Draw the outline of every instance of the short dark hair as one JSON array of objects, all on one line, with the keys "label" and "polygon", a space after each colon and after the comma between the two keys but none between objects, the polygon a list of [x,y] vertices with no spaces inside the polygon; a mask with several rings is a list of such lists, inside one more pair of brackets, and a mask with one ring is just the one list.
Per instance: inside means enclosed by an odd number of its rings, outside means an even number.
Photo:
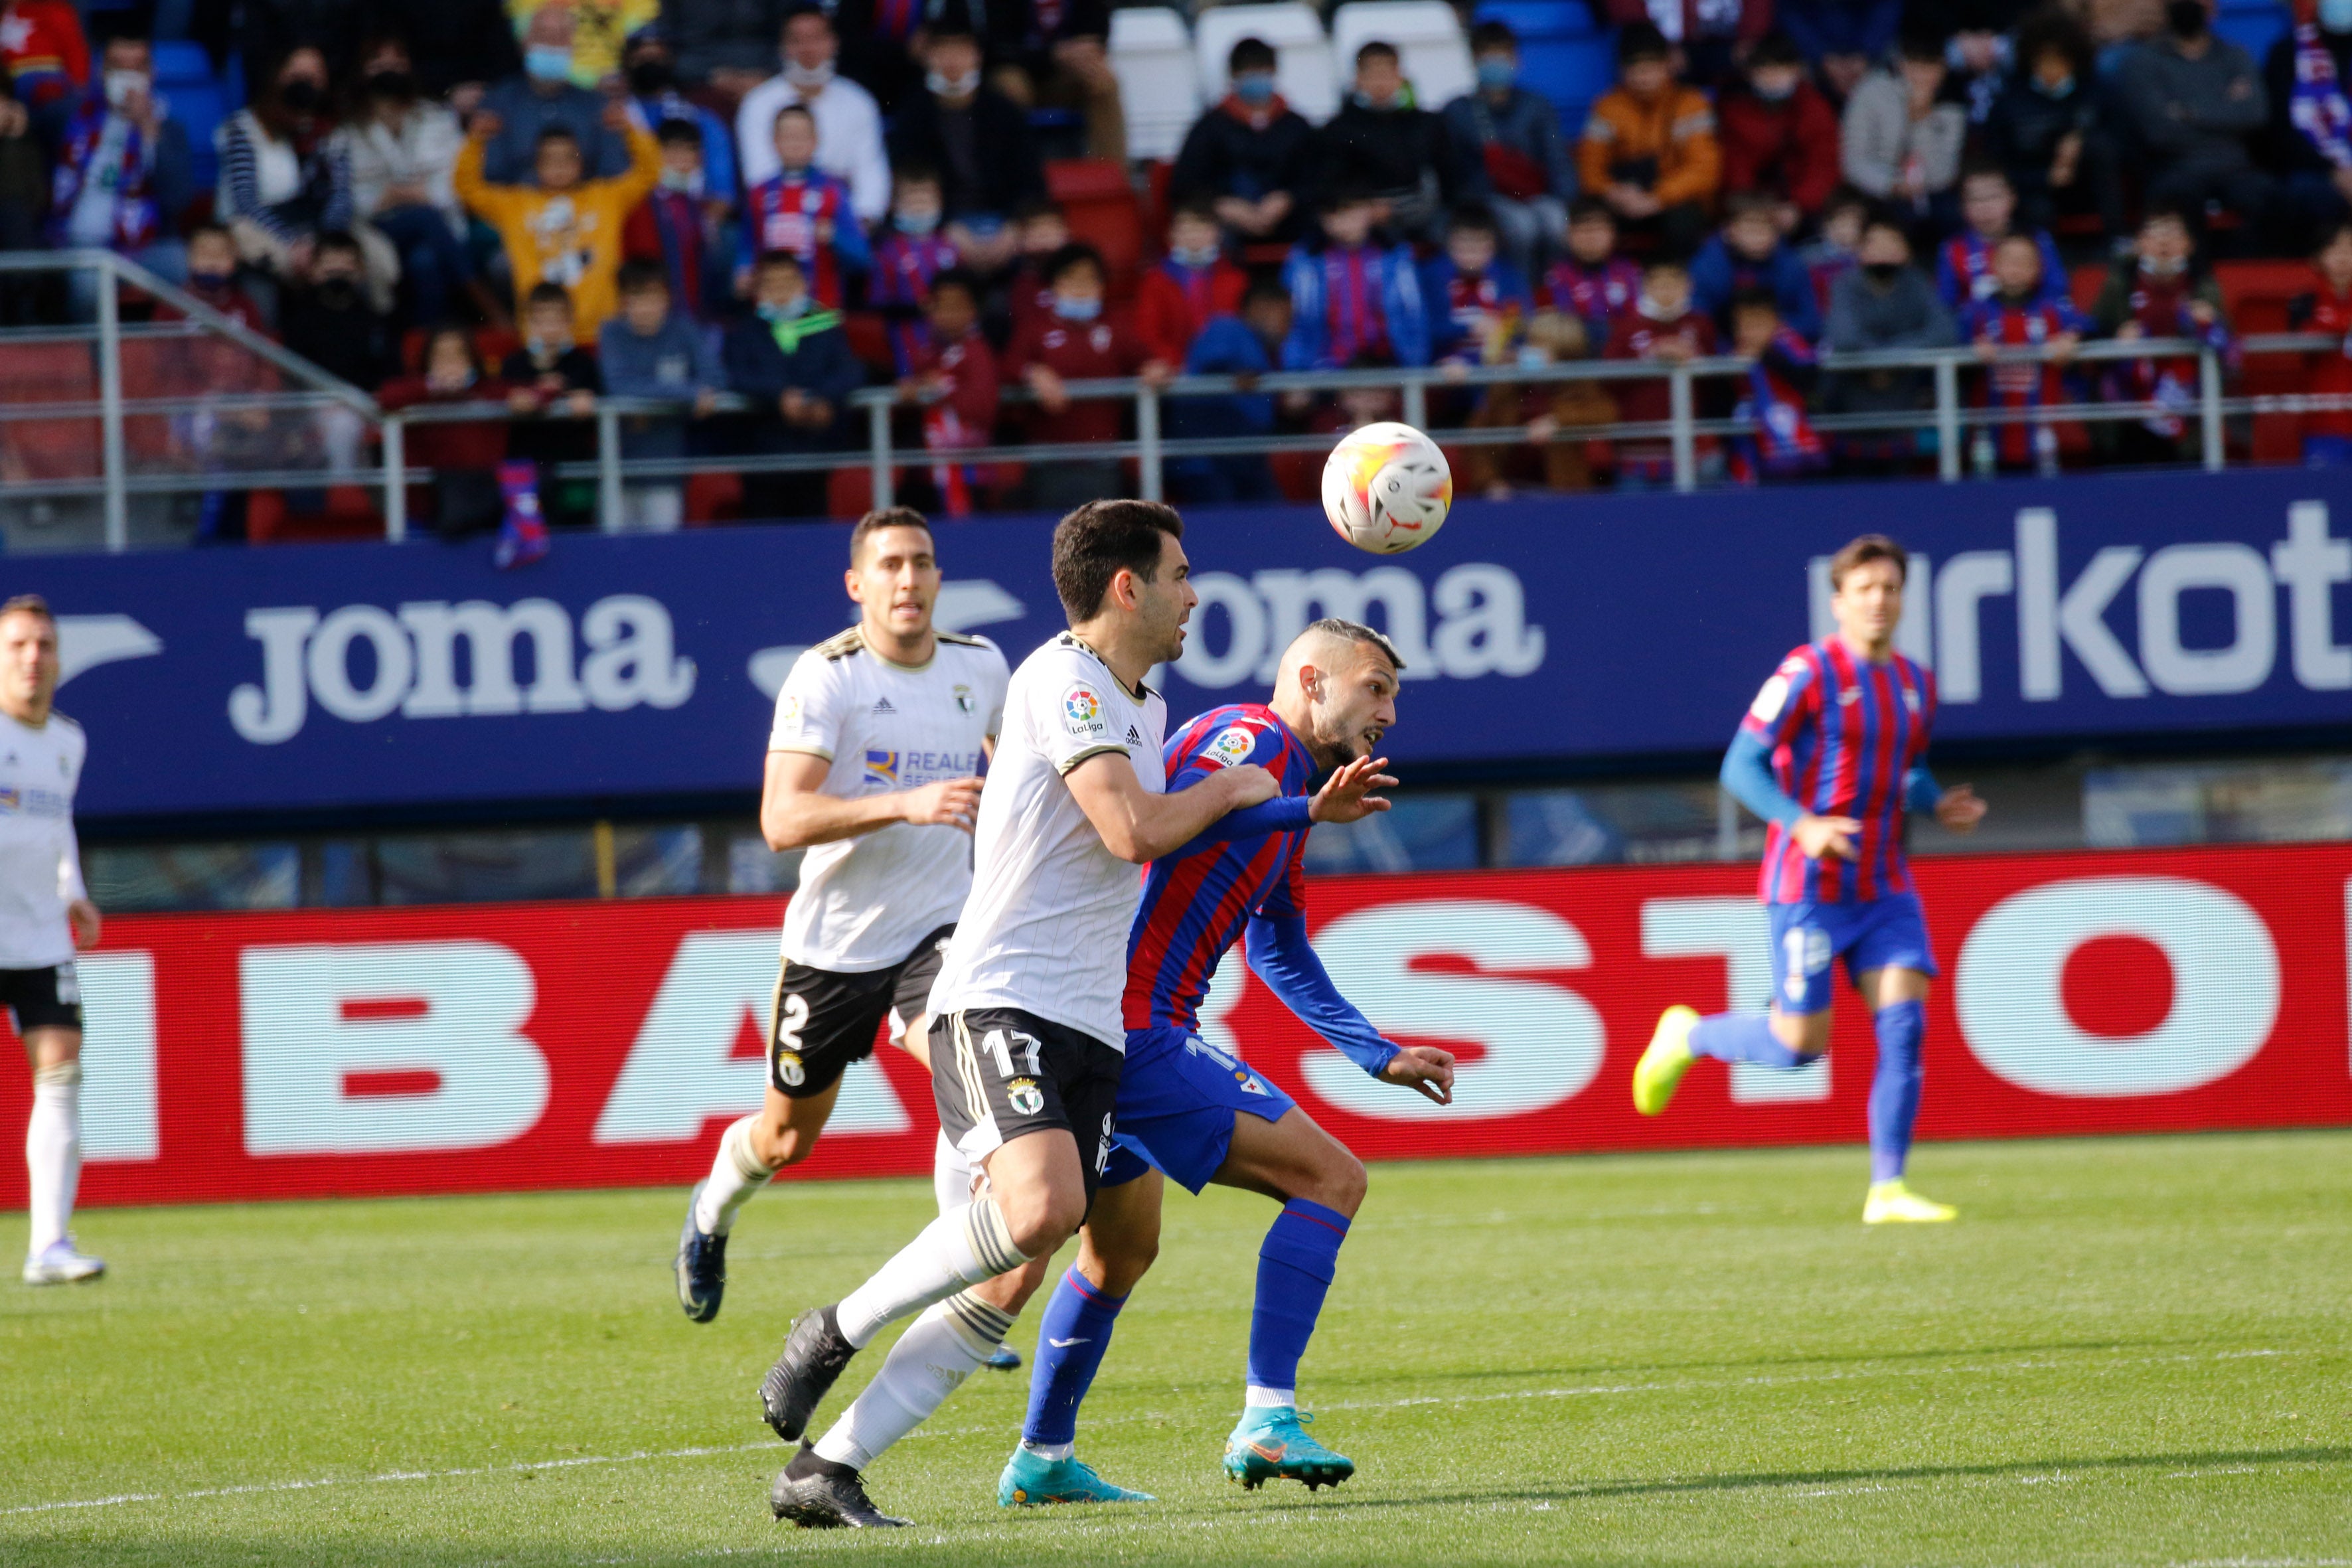
[{"label": "short dark hair", "polygon": [[1507,49],[1516,55],[1519,44],[1515,34],[1507,23],[1496,20],[1479,21],[1471,30],[1469,42],[1474,55]]},{"label": "short dark hair", "polygon": [[1273,47],[1263,40],[1255,37],[1245,37],[1236,41],[1228,55],[1228,75],[1237,75],[1247,69],[1275,69],[1277,65],[1277,57]]},{"label": "short dark hair", "polygon": [[895,165],[892,174],[894,184],[900,185],[919,184],[941,184],[941,177],[938,170],[930,164],[910,160]]},{"label": "short dark hair", "polygon": [[977,306],[984,297],[984,288],[978,275],[972,270],[961,265],[956,265],[942,269],[931,279],[929,294],[934,299],[941,289],[959,289],[966,293]]},{"label": "short dark hair", "polygon": [[1379,199],[1371,188],[1359,181],[1350,179],[1338,182],[1327,188],[1314,207],[1318,214],[1333,213],[1353,206],[1369,205]]},{"label": "short dark hair", "polygon": [[661,145],[690,145],[700,151],[703,145],[701,129],[690,121],[676,118],[663,118],[653,132],[656,141]]},{"label": "short dark hair", "polygon": [[1977,179],[1997,179],[2013,191],[2013,185],[2004,166],[1996,161],[1980,158],[1972,158],[1964,162],[1960,171],[1958,183],[1964,187],[1968,181]]},{"label": "short dark hair", "polygon": [[1099,252],[1092,246],[1084,242],[1072,242],[1052,252],[1044,265],[1043,277],[1049,286],[1058,281],[1068,273],[1082,266],[1093,268],[1098,278],[1108,283],[1108,268]]},{"label": "short dark hair", "polygon": [[1751,51],[1746,63],[1748,69],[1751,71],[1759,67],[1801,66],[1804,62],[1801,51],[1787,33],[1776,28],[1759,40]]},{"label": "short dark hair", "polygon": [[1641,61],[1671,58],[1673,47],[1663,33],[1653,22],[1642,21],[1628,24],[1620,30],[1616,50],[1616,59],[1620,68]]},{"label": "short dark hair", "polygon": [[1850,542],[1831,557],[1828,567],[1829,579],[1834,592],[1848,573],[1873,561],[1885,560],[1895,563],[1900,579],[1907,582],[1908,553],[1903,547],[1886,535],[1873,532],[1862,535]]},{"label": "short dark hair", "polygon": [[633,293],[656,288],[667,289],[669,279],[662,263],[640,257],[624,262],[616,273],[617,291],[624,296]]},{"label": "short dark hair", "polygon": [[929,28],[927,37],[927,47],[935,46],[942,42],[960,41],[971,45],[976,48],[980,47],[980,39],[971,26],[967,23],[951,19],[945,19]]},{"label": "short dark hair", "polygon": [[849,558],[854,566],[859,559],[862,548],[869,536],[886,529],[903,527],[920,529],[929,536],[932,535],[931,526],[923,513],[910,507],[892,506],[871,510],[863,514],[854,525],[850,539]]},{"label": "short dark hair", "polygon": [[772,139],[775,131],[787,117],[795,116],[808,120],[814,130],[814,118],[813,112],[803,103],[788,104],[778,110],[771,125]]},{"label": "short dark hair", "polygon": [[789,267],[805,277],[807,269],[800,256],[792,251],[783,249],[770,249],[762,252],[756,258],[755,271],[782,267]]},{"label": "short dark hair", "polygon": [[42,595],[27,593],[14,595],[0,603],[0,620],[11,615],[26,614],[34,616],[47,621],[55,627],[56,617],[48,603]]},{"label": "short dark hair", "polygon": [[577,150],[581,144],[581,140],[575,130],[568,124],[558,122],[551,122],[540,129],[535,141],[535,148],[544,146],[554,142],[569,142]]},{"label": "short dark hair", "polygon": [[2195,216],[2187,207],[2168,202],[2150,203],[2145,207],[2138,226],[2143,229],[2154,224],[2169,221],[2179,225],[2194,241],[2200,230]]},{"label": "short dark hair", "polygon": [[1485,233],[1494,237],[1499,234],[1499,228],[1490,211],[1483,206],[1466,204],[1453,208],[1448,216],[1448,234],[1457,230]]},{"label": "short dark hair", "polygon": [[315,242],[315,255],[322,256],[331,251],[358,257],[364,260],[364,251],[358,239],[350,232],[343,230],[329,230],[317,236]]},{"label": "short dark hair", "polygon": [[1858,207],[1864,210],[1866,222],[1874,217],[1880,205],[1869,194],[1852,184],[1841,183],[1832,192],[1822,206],[1821,216],[1824,220],[1834,212],[1849,207]]},{"label": "short dark hair", "polygon": [[1329,637],[1374,647],[1389,660],[1393,670],[1401,674],[1406,666],[1392,640],[1386,635],[1366,624],[1339,617],[1327,616],[1312,623],[1304,630]]},{"label": "short dark hair", "polygon": [[1357,52],[1354,64],[1359,70],[1370,60],[1377,58],[1385,58],[1393,64],[1400,63],[1401,58],[1395,47],[1384,41],[1375,39],[1363,44]]},{"label": "short dark hair", "polygon": [[1872,202],[1862,203],[1864,210],[1863,234],[1866,235],[1874,229],[1882,229],[1893,232],[1904,239],[1906,250],[1914,249],[1910,226],[1905,216],[1893,207]]},{"label": "short dark hair", "polygon": [[1023,226],[1036,219],[1049,216],[1066,223],[1066,216],[1060,204],[1048,195],[1042,195],[1025,198],[1016,203],[1008,215],[1008,220],[1014,226]]},{"label": "short dark hair", "polygon": [[1123,569],[1150,582],[1161,555],[1161,535],[1181,539],[1184,524],[1176,510],[1161,502],[1120,499],[1088,501],[1066,516],[1056,527],[1053,541],[1052,576],[1068,620],[1074,625],[1091,619],[1099,610],[1115,575]]},{"label": "short dark hair", "polygon": [[1570,226],[1597,218],[1610,222],[1613,226],[1617,221],[1616,215],[1604,199],[1597,195],[1584,195],[1576,198],[1569,206],[1567,223]]},{"label": "short dark hair", "polygon": [[1192,193],[1174,204],[1171,212],[1171,221],[1178,217],[1191,217],[1215,224],[1218,220],[1215,206],[1215,196],[1207,193]]},{"label": "short dark hair", "polygon": [[1736,289],[1729,302],[1729,314],[1736,317],[1740,311],[1757,310],[1769,310],[1779,316],[1779,303],[1777,298],[1769,289],[1751,285]]},{"label": "short dark hair", "polygon": [[[1279,278],[1270,273],[1262,273],[1253,278],[1247,285],[1240,300],[1240,309],[1245,313],[1252,305],[1261,302],[1278,302],[1289,308],[1295,303],[1288,289]],[[2347,220],[2347,226],[2352,226],[2352,220]]]},{"label": "short dark hair", "polygon": [[215,235],[234,243],[234,237],[226,225],[215,219],[207,218],[190,225],[185,231],[184,239],[191,244],[199,237],[207,235]]},{"label": "short dark hair", "polygon": [[1723,220],[1726,226],[1741,217],[1760,216],[1769,218],[1774,217],[1780,199],[1762,190],[1745,190],[1732,192],[1725,200]]},{"label": "short dark hair", "polygon": [[1944,63],[1948,37],[1941,29],[1924,22],[1904,26],[1898,43],[1897,56],[1904,61]]},{"label": "short dark hair", "polygon": [[779,25],[780,33],[794,21],[804,17],[813,16],[825,23],[829,29],[834,28],[833,17],[819,5],[802,4],[796,4],[792,6],[782,18]]},{"label": "short dark hair", "polygon": [[570,294],[562,285],[550,280],[542,280],[532,287],[525,295],[524,309],[541,304],[555,304],[570,310],[572,303]]},{"label": "short dark hair", "polygon": [[2311,253],[2315,258],[2330,247],[2339,239],[2352,233],[2352,217],[2344,217],[2321,225],[2311,247]]}]

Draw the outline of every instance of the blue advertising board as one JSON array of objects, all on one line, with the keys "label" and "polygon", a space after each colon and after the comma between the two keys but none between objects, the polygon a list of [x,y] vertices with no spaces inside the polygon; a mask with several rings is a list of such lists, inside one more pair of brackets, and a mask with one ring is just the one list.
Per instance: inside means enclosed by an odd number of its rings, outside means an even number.
[{"label": "blue advertising board", "polygon": [[[1185,654],[1163,680],[1174,716],[1262,693],[1289,637],[1319,614],[1365,617],[1390,631],[1409,664],[1392,753],[1400,763],[1591,763],[1705,755],[1722,747],[1759,683],[1790,647],[1827,628],[1825,557],[1853,533],[1884,530],[1916,552],[1901,644],[1938,671],[1944,738],[1991,742],[2240,731],[2321,731],[2352,722],[2352,479],[2326,471],[2280,470],[1954,485],[1910,484],[1463,504],[1433,542],[1402,557],[1354,552],[1306,508],[1202,510],[1185,539],[1202,598]],[[92,818],[704,796],[757,790],[773,692],[796,653],[846,624],[845,525],[713,529],[660,537],[564,537],[542,565],[493,572],[484,546],[351,544],[246,551],[13,558],[0,563],[5,591],[45,593],[60,614],[68,680],[58,700],[92,738],[81,813]],[[1050,519],[943,525],[941,624],[991,636],[1015,662],[1061,624],[1047,567]]]}]

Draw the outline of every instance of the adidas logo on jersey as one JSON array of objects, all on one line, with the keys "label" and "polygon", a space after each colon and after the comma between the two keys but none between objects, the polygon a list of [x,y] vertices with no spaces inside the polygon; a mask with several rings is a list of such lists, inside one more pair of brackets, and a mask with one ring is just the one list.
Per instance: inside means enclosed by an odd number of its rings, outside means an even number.
[{"label": "adidas logo on jersey", "polygon": [[1132,745],[1140,743],[1141,738],[1137,728],[1130,723],[1127,732],[1127,743]]},{"label": "adidas logo on jersey", "polygon": [[871,712],[877,715],[886,714],[895,714],[897,710],[887,697],[878,700],[872,707]]}]

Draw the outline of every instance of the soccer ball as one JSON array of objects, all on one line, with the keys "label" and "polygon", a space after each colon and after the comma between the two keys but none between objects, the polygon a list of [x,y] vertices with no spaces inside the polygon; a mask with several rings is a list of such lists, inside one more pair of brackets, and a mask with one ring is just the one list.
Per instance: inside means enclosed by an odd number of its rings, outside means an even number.
[{"label": "soccer ball", "polygon": [[1346,436],[1329,454],[1322,479],[1322,497],[1327,517],[1340,536],[1362,550],[1378,553],[1402,552],[1433,538],[1446,518],[1454,494],[1450,468],[1440,448],[1426,434],[1404,423],[1384,422],[1365,426]]}]

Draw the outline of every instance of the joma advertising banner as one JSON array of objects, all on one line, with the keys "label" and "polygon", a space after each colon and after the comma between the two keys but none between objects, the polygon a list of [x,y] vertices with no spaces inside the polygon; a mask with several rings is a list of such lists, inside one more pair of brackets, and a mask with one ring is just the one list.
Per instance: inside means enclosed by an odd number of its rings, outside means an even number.
[{"label": "joma advertising banner", "polygon": [[[80,968],[88,1014],[85,1199],[109,1204],[688,1183],[706,1169],[721,1127],[761,1101],[762,1030],[776,965],[778,900],[700,900],[119,920]],[[1309,1034],[1232,957],[1202,1023],[1207,1042],[1244,1055],[1360,1153],[1389,1158],[1860,1141],[1873,1056],[1867,1016],[1847,998],[1826,1061],[1793,1075],[1700,1063],[1666,1114],[1651,1121],[1632,1110],[1627,1080],[1662,1008],[1763,1005],[1769,988],[1768,930],[1748,868],[1723,866],[1318,880],[1310,887],[1314,941],[1341,987],[1392,1037],[1452,1048],[1463,1060],[1451,1108],[1373,1081]],[[2352,847],[1928,859],[1916,868],[1944,975],[1931,1005],[1921,1135],[1935,1139],[2352,1123],[2352,1035],[2347,1035],[2347,906],[2352,906]],[[929,1170],[935,1121],[927,1078],[887,1045],[848,1078],[830,1130],[803,1177],[911,1174]],[[21,1125],[29,1105],[23,1075],[0,1075],[0,1129]],[[0,1205],[23,1203],[22,1168],[0,1160]]]},{"label": "joma advertising banner", "polygon": [[[1788,649],[1827,627],[1826,556],[1855,532],[1885,530],[1916,551],[1901,644],[1940,677],[1945,738],[1990,740],[2339,727],[2352,717],[2352,479],[2340,469],[1956,485],[1911,484],[1464,504],[1433,542],[1404,556],[1372,557],[1345,546],[1310,509],[1202,510],[1185,538],[1202,602],[1185,654],[1162,680],[1176,717],[1263,692],[1287,642],[1312,617],[1335,613],[1381,624],[1404,651],[1406,700],[1390,746],[1402,763],[1699,757],[1723,747],[1756,688]],[[482,547],[369,544],[10,560],[5,590],[44,592],[61,613],[67,682],[58,702],[92,737],[80,808],[86,818],[753,793],[773,695],[796,653],[845,625],[845,525],[698,530],[666,537],[564,537],[546,563],[498,574]],[[1026,518],[943,526],[941,623],[994,637],[1016,661],[1061,626],[1047,565],[1051,521]]]}]

